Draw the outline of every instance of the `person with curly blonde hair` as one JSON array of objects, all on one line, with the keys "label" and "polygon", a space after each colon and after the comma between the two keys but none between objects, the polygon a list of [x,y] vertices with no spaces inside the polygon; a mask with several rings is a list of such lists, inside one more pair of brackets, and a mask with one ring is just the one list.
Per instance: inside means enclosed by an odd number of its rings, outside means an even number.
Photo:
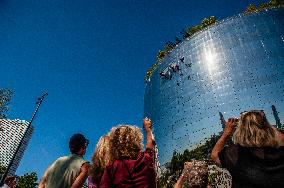
[{"label": "person with curly blonde hair", "polygon": [[109,143],[110,137],[107,135],[103,135],[105,136],[100,137],[99,141],[96,146],[94,153],[92,157],[92,164],[89,171],[88,183],[88,187],[91,188],[95,188],[99,187],[99,184],[105,168],[110,161],[110,154],[109,147],[110,149]]},{"label": "person with curly blonde hair", "polygon": [[[253,110],[246,112],[242,112],[239,120],[236,118],[229,118],[228,123],[227,121],[222,135],[215,145],[212,151],[211,156],[214,162],[220,165],[231,173],[232,177],[232,187],[244,187],[248,188],[269,187],[277,188],[284,187],[284,135],[274,127],[270,125],[266,118],[265,113],[261,110]],[[233,143],[225,147],[226,142],[232,136]]]},{"label": "person with curly blonde hair", "polygon": [[110,136],[111,138],[110,147],[112,148],[116,148],[110,151],[112,160],[133,159],[137,158],[137,157],[139,153],[143,148],[143,144],[142,143],[143,139],[143,135],[140,129],[135,126],[124,125],[113,128],[110,132]]},{"label": "person with curly blonde hair", "polygon": [[146,149],[143,153],[143,135],[141,131],[138,127],[129,125],[123,125],[112,128],[110,132],[110,164],[106,166],[103,176],[100,183],[100,188],[118,187],[152,188],[156,188],[156,175],[154,163],[154,145],[155,143],[152,132],[152,124],[150,119],[145,118],[143,122],[145,133],[146,131],[147,142]]}]

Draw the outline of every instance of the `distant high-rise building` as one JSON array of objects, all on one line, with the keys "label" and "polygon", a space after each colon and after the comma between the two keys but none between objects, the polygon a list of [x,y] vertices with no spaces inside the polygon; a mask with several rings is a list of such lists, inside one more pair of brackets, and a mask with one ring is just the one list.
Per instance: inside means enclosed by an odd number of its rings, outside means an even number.
[{"label": "distant high-rise building", "polygon": [[[0,119],[0,165],[6,167],[8,166],[14,155],[16,155],[16,156],[8,173],[8,175],[14,175],[21,160],[23,156],[25,150],[32,135],[33,131],[33,127],[31,125],[28,130],[27,129],[29,124],[28,122],[21,120],[14,120]],[[17,147],[20,145],[21,139],[24,139],[21,145],[19,150],[16,154]],[[26,136],[24,138],[24,134],[26,130],[27,130],[27,132]]]}]

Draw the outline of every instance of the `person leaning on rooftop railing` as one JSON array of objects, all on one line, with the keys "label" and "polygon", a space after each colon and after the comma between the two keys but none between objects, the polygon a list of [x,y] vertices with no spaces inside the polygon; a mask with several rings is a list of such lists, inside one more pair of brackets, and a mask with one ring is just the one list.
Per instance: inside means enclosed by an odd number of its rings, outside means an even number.
[{"label": "person leaning on rooftop railing", "polygon": [[107,166],[104,171],[100,184],[100,188],[108,188],[112,187],[120,188],[124,187],[147,188],[156,188],[156,173],[155,169],[154,160],[155,155],[154,148],[155,143],[152,132],[152,124],[150,119],[146,118],[143,121],[144,129],[146,133],[147,141],[146,150],[142,153],[143,147],[143,135],[141,131],[138,127],[129,125],[124,125],[115,127],[111,129],[110,134],[110,148],[111,162]]},{"label": "person leaning on rooftop railing", "polygon": [[58,158],[46,171],[43,176],[39,185],[39,188],[81,188],[87,179],[89,166],[89,162],[85,161],[82,157],[85,155],[89,140],[84,137],[84,135],[78,133],[73,135],[70,139],[69,143],[69,147],[71,155]]},{"label": "person leaning on rooftop railing", "polygon": [[[263,111],[255,110],[241,113],[239,121],[237,118],[230,118],[226,123],[222,136],[217,142],[212,151],[211,156],[214,162],[226,169],[232,174],[232,187],[237,188],[241,187],[250,188],[267,187],[280,188],[284,188],[284,135],[274,127],[270,125]],[[232,135],[232,144],[225,146],[226,142]]]}]

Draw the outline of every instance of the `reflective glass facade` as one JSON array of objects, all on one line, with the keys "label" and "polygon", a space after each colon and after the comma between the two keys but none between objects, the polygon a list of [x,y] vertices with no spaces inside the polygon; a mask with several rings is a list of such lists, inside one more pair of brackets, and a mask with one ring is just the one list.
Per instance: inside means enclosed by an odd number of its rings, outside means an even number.
[{"label": "reflective glass facade", "polygon": [[[206,139],[222,130],[222,126],[220,122],[220,112],[226,119],[232,116],[238,116],[241,111],[253,109],[264,109],[270,123],[279,125],[284,123],[284,8],[279,8],[248,15],[240,15],[221,21],[213,26],[196,34],[191,38],[182,42],[163,61],[158,67],[151,78],[146,84],[144,114],[154,121],[154,131],[159,150],[159,158],[162,165],[169,160],[174,150],[182,152],[186,149],[191,149]],[[272,105],[276,107],[273,114]]]}]

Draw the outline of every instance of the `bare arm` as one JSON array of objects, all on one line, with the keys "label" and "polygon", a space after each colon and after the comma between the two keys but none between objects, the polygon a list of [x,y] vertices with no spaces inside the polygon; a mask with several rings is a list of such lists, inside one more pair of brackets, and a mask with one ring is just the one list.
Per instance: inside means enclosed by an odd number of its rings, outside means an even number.
[{"label": "bare arm", "polygon": [[84,184],[88,176],[89,164],[90,163],[84,163],[81,168],[81,171],[79,175],[75,180],[71,187],[72,188],[81,188]]},{"label": "bare arm", "polygon": [[174,188],[182,188],[183,184],[184,181],[182,175],[178,180],[174,186]]},{"label": "bare arm", "polygon": [[182,188],[184,183],[189,177],[189,175],[187,171],[188,170],[191,168],[192,168],[192,163],[190,162],[185,162],[184,165],[184,169],[182,174],[179,178],[175,185],[174,184],[174,188]]},{"label": "bare arm", "polygon": [[155,143],[154,138],[152,132],[152,124],[150,119],[146,118],[143,121],[143,123],[144,129],[146,133],[147,141],[146,148],[148,148],[153,149],[155,144],[154,141]]},{"label": "bare arm", "polygon": [[226,124],[224,131],[221,137],[217,142],[214,147],[211,154],[211,157],[214,162],[219,165],[221,164],[219,157],[219,153],[224,147],[228,139],[233,133],[235,129],[236,119],[232,118],[230,118]]}]

